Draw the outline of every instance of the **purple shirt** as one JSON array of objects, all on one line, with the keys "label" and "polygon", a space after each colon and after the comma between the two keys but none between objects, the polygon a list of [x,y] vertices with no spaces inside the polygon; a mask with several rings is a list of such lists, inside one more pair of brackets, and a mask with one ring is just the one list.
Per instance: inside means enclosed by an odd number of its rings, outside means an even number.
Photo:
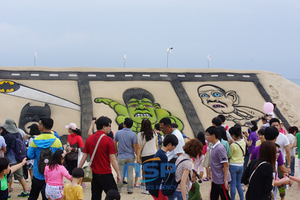
[{"label": "purple shirt", "polygon": [[[212,175],[212,179],[215,184],[224,184],[224,179],[223,164],[224,162],[228,162],[228,159],[225,147],[218,141],[216,144],[211,147],[210,154],[210,164]],[[229,172],[228,170],[228,174],[227,181],[229,182],[231,181],[231,177]]]},{"label": "purple shirt", "polygon": [[[259,155],[260,146],[262,145],[260,145],[256,147],[255,148],[252,153],[250,160],[257,159],[258,159]],[[284,164],[283,157],[281,152],[279,148],[280,155],[279,153],[279,156],[277,160],[278,166],[280,166]]]},{"label": "purple shirt", "polygon": [[257,139],[257,134],[254,130],[253,132],[250,132],[248,140],[249,142],[251,139],[252,143],[251,146],[248,146],[248,152],[250,155],[253,151],[254,150]]}]

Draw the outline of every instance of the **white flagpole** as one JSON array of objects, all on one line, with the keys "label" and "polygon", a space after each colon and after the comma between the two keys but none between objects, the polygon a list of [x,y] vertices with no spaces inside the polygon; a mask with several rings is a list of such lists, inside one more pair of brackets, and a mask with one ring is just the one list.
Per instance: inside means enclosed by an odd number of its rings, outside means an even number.
[{"label": "white flagpole", "polygon": [[125,67],[126,55],[125,53],[124,56],[124,69]]},{"label": "white flagpole", "polygon": [[35,51],[34,58],[34,66],[36,66],[36,62],[37,54]]},{"label": "white flagpole", "polygon": [[209,57],[209,55],[207,56],[208,68],[209,68],[210,55]]}]

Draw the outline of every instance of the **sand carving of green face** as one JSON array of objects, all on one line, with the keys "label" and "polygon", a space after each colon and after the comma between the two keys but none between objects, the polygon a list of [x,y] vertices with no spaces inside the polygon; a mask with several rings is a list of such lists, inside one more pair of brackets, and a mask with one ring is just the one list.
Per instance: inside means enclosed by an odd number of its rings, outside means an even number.
[{"label": "sand carving of green face", "polygon": [[128,114],[129,112],[129,117],[134,121],[138,123],[141,123],[144,118],[150,119],[151,123],[156,123],[157,121],[157,116],[155,110],[155,108],[150,99],[144,98],[140,100],[133,98],[129,100],[129,101],[127,104]]},{"label": "sand carving of green face", "polygon": [[178,118],[174,116],[167,110],[161,108],[159,103],[155,103],[155,99],[151,93],[141,88],[130,88],[123,92],[123,98],[125,105],[123,105],[118,102],[108,98],[97,97],[94,100],[95,103],[103,103],[110,106],[117,114],[116,122],[119,124],[123,123],[126,117],[132,118],[133,122],[132,130],[137,133],[140,131],[142,120],[146,118],[149,119],[153,126],[157,123],[163,118],[166,117],[170,118],[172,123],[176,123],[178,126],[178,130],[182,131],[184,127],[182,121]]}]

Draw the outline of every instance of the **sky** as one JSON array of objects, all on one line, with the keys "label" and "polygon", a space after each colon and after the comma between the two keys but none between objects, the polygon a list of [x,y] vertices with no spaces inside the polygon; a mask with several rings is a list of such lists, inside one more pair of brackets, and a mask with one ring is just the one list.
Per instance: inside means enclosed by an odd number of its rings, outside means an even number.
[{"label": "sky", "polygon": [[209,68],[266,70],[279,74],[286,78],[298,80],[300,72],[300,0],[294,0],[226,0],[93,0],[53,0],[49,1],[41,0],[0,0],[0,66],[34,66],[34,53],[37,52],[36,66],[55,67],[93,67],[102,68],[107,67],[124,68],[124,54],[126,54],[125,68],[167,68],[167,48],[174,47],[168,57],[168,68],[208,68],[207,56],[210,55]]}]

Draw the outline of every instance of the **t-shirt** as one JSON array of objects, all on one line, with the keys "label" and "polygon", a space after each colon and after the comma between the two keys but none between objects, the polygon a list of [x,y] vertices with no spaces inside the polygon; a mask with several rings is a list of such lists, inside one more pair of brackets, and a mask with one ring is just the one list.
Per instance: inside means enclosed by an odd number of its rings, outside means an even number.
[{"label": "t-shirt", "polygon": [[224,124],[220,125],[224,127],[226,131],[226,135],[228,139],[229,142],[230,140],[231,142],[232,138],[229,132],[230,127]]},{"label": "t-shirt", "polygon": [[284,147],[288,145],[289,145],[289,141],[287,137],[288,136],[283,135],[285,134],[280,133],[279,134],[275,143],[278,143],[276,144],[280,145],[280,149],[283,155],[284,162],[286,159],[286,154],[285,149]]},{"label": "t-shirt", "polygon": [[[175,174],[175,178],[178,183],[182,178],[183,173],[185,170],[189,170],[190,174],[191,177],[192,175],[192,163],[191,159],[189,155],[184,153],[185,154],[180,155],[176,161],[175,164],[177,166]],[[188,192],[190,188],[190,183],[189,175],[186,181],[186,191],[188,194]],[[179,183],[176,191],[181,191],[181,186]],[[178,165],[179,162],[184,159],[189,159],[187,160],[182,162]]]},{"label": "t-shirt", "polygon": [[[300,132],[296,134],[297,144],[297,149],[300,149]],[[298,153],[298,158],[300,158],[300,153]]]},{"label": "t-shirt", "polygon": [[[288,134],[286,135],[290,143],[290,145],[294,144],[295,140],[295,136],[292,134]],[[292,148],[291,147],[290,152],[291,156],[295,156],[295,151],[296,147]]]},{"label": "t-shirt", "polygon": [[83,190],[81,186],[79,185],[77,185],[73,187],[68,183],[69,184],[66,184],[63,191],[63,195],[66,197],[65,200],[74,200],[83,199]]},{"label": "t-shirt", "polygon": [[71,146],[77,143],[78,143],[79,148],[84,147],[83,141],[82,137],[74,133],[75,134],[69,134],[68,137],[68,141]]},{"label": "t-shirt", "polygon": [[[262,146],[260,145],[256,147],[254,148],[256,149],[254,149],[250,158],[250,160],[258,159],[259,155],[260,146]],[[284,164],[283,158],[280,148],[279,151],[279,156],[277,160],[278,164],[278,166],[280,166]]]},{"label": "t-shirt", "polygon": [[[210,152],[210,164],[212,175],[212,179],[215,184],[224,184],[224,180],[223,163],[228,162],[227,154],[224,146],[218,141],[216,144],[211,147]],[[227,181],[230,182],[231,180],[231,179],[229,171],[228,170],[228,174]]]},{"label": "t-shirt", "polygon": [[229,163],[230,165],[239,166],[243,166],[244,160],[244,155],[246,151],[246,144],[244,140],[239,140],[241,141],[236,141],[231,144],[230,147]]},{"label": "t-shirt", "polygon": [[[161,165],[164,163],[168,163],[168,159],[165,152],[161,149],[159,149],[154,156],[154,161],[153,159],[152,163],[156,163],[158,164],[157,166],[153,166],[153,168],[160,172],[157,178],[147,184],[147,189],[148,189],[150,194],[158,198],[159,188],[160,185],[162,181],[165,177],[165,176],[163,177],[162,175],[167,175],[162,173],[161,172]],[[160,159],[155,159],[155,158],[159,158]],[[165,170],[167,170],[166,168]]]},{"label": "t-shirt", "polygon": [[[111,137],[103,136],[100,142],[93,161],[91,166],[93,173],[98,174],[110,174],[111,172],[110,158],[110,154],[115,154],[116,152],[115,146],[113,141]],[[100,136],[104,134],[105,134],[105,132],[98,130],[96,133],[88,137],[85,144],[83,152],[90,155],[90,158],[92,155],[94,150]]]},{"label": "t-shirt", "polygon": [[150,140],[146,142],[146,141],[145,137],[142,136],[142,132],[139,132],[137,136],[137,140],[139,145],[140,145],[142,149],[143,148],[141,153],[141,157],[149,156],[154,155],[157,151],[156,144],[157,138],[157,134],[154,130],[153,135],[154,133],[154,137]]},{"label": "t-shirt", "polygon": [[251,146],[248,146],[248,153],[251,154],[255,147],[255,146],[257,139],[257,134],[254,130],[253,132],[250,132],[249,136],[248,141],[252,141],[252,142]]},{"label": "t-shirt", "polygon": [[169,161],[173,158],[178,158],[177,154],[182,153],[184,153],[183,147],[185,143],[183,137],[181,133],[178,129],[174,129],[174,131],[170,134],[172,134],[176,136],[178,140],[178,144],[174,150],[170,152],[168,150],[167,154],[168,160]]},{"label": "t-shirt", "polygon": [[0,179],[0,200],[7,200],[8,196],[8,190],[7,177],[10,176],[11,172],[11,170],[6,176],[5,174],[3,179]]},{"label": "t-shirt", "polygon": [[229,143],[225,140],[221,139],[221,141],[220,141],[224,147],[225,147],[227,156],[231,155],[230,154],[230,152]]},{"label": "t-shirt", "polygon": [[135,133],[129,128],[123,128],[115,133],[114,140],[114,141],[118,142],[118,158],[123,159],[130,159],[135,158],[134,147],[133,149],[133,144],[137,144],[137,138],[136,133]]},{"label": "t-shirt", "polygon": [[[0,150],[5,147],[7,146],[5,142],[5,138],[4,140],[3,136],[0,136]],[[0,155],[1,155],[1,154],[0,153]]]},{"label": "t-shirt", "polygon": [[58,163],[51,171],[48,165],[45,168],[44,174],[45,176],[45,183],[51,186],[62,186],[64,185],[63,181],[63,177],[65,177],[69,180],[72,180],[72,176],[68,173],[67,169],[62,165],[58,165]]}]

